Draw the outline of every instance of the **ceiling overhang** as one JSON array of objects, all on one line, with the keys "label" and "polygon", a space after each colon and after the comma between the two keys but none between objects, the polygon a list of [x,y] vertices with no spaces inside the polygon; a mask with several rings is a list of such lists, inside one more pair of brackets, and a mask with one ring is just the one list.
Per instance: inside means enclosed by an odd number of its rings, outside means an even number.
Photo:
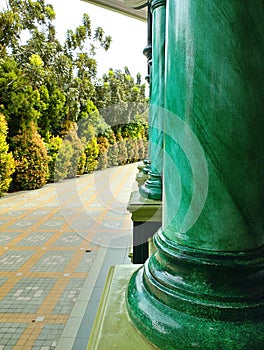
[{"label": "ceiling overhang", "polygon": [[[147,6],[144,6],[147,1],[141,0],[80,0],[82,1],[90,3],[107,9],[110,10],[120,13],[124,15],[132,17],[142,21],[147,21]],[[129,7],[130,3],[133,6],[134,3],[136,8],[130,6]]]}]

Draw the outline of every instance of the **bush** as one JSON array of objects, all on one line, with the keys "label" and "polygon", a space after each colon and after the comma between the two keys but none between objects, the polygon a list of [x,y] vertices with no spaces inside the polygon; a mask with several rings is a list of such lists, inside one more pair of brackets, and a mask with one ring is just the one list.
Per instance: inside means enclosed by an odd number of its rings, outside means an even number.
[{"label": "bush", "polygon": [[55,177],[55,169],[57,158],[61,145],[63,141],[59,136],[55,136],[57,137],[51,137],[46,144],[49,160],[48,159],[49,173],[48,180],[49,182],[53,182]]},{"label": "bush", "polygon": [[148,156],[149,150],[149,143],[147,139],[145,139],[143,140],[144,144],[145,156],[144,155],[145,159],[147,159],[149,155]]},{"label": "bush", "polygon": [[139,160],[138,147],[137,143],[137,139],[134,139],[130,138],[126,140],[127,153],[128,157],[128,163],[132,163]]},{"label": "bush", "polygon": [[123,165],[127,163],[128,157],[127,151],[126,142],[125,140],[121,138],[117,143],[118,145],[118,163],[119,165]]},{"label": "bush", "polygon": [[87,144],[85,149],[86,159],[85,171],[89,173],[95,170],[96,170],[98,163],[99,148],[98,146],[96,137],[93,137]]},{"label": "bush", "polygon": [[12,179],[11,175],[12,175],[15,169],[15,164],[12,153],[7,151],[9,151],[9,147],[6,141],[8,127],[7,129],[7,123],[5,118],[3,114],[0,114],[0,197],[6,192],[8,191]]},{"label": "bush", "polygon": [[132,160],[132,162],[136,162],[139,161],[139,150],[138,143],[138,139],[131,139],[132,146],[134,149],[134,156]]},{"label": "bush", "polygon": [[86,165],[86,155],[84,151],[83,152],[80,157],[78,162],[77,169],[77,174],[79,175],[83,175],[85,171]]},{"label": "bush", "polygon": [[73,151],[72,156],[70,160],[70,164],[68,168],[67,178],[71,178],[76,177],[78,173],[78,167],[80,159],[80,157],[82,157],[84,152],[84,148],[83,144],[77,134],[77,124],[73,123],[70,128],[65,138],[64,142],[69,141],[71,145]]},{"label": "bush", "polygon": [[141,160],[145,159],[145,147],[144,142],[140,137],[137,141],[138,148],[138,152],[139,160]]},{"label": "bush", "polygon": [[57,155],[56,160],[54,171],[54,182],[58,182],[68,177],[68,171],[71,165],[71,159],[74,153],[73,149],[69,140],[64,140],[61,144],[59,151]]},{"label": "bush", "polygon": [[98,170],[102,169],[106,169],[108,166],[108,154],[107,156],[109,146],[109,142],[107,138],[103,136],[101,136],[97,138],[98,147],[99,147],[98,163],[97,168]]},{"label": "bush", "polygon": [[119,155],[118,143],[114,143],[109,146],[107,154],[108,160],[108,166],[117,166],[119,163],[118,159]]},{"label": "bush", "polygon": [[30,123],[26,128],[12,139],[12,144],[14,151],[14,156],[16,169],[13,175],[13,181],[12,186],[14,190],[28,190],[40,188],[46,183],[49,174],[48,161],[48,157],[46,148],[44,143],[42,139],[38,133],[36,127],[34,123]]}]

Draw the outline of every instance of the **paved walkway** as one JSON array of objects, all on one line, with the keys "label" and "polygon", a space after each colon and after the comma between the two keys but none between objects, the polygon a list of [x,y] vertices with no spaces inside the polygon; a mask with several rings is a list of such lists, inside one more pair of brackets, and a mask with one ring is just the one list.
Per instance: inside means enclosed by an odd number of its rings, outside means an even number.
[{"label": "paved walkway", "polygon": [[131,190],[136,188],[135,179],[138,164],[133,164],[100,171],[56,184],[49,184],[39,190],[18,192],[0,198],[0,350],[24,350],[28,349],[39,350],[85,350],[109,266],[130,262],[127,256],[131,246],[131,220],[126,208]]}]

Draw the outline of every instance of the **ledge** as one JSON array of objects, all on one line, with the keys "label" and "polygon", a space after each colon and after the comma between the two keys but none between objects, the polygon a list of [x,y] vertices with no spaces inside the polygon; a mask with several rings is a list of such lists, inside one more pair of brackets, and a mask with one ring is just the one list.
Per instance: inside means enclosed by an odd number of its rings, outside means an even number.
[{"label": "ledge", "polygon": [[161,222],[162,220],[162,201],[155,200],[144,198],[140,195],[138,191],[133,191],[135,192],[132,192],[130,197],[127,209],[132,214],[131,218],[133,222],[148,222],[146,221],[155,222]]}]

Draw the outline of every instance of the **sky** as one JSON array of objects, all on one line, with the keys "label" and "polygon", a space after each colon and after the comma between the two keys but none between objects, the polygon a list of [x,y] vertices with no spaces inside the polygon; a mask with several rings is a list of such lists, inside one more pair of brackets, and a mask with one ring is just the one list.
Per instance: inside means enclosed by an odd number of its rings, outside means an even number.
[{"label": "sky", "polygon": [[81,24],[83,12],[89,14],[93,28],[100,26],[104,29],[106,35],[110,35],[112,38],[111,48],[106,52],[102,49],[98,50],[95,57],[98,63],[98,78],[107,72],[109,68],[118,69],[123,69],[127,65],[134,78],[139,71],[142,75],[143,81],[147,73],[147,59],[143,54],[143,50],[147,44],[147,23],[125,16],[79,0],[46,0],[46,2],[53,5],[56,15],[55,27],[59,38],[64,38],[67,29],[74,29]]}]

